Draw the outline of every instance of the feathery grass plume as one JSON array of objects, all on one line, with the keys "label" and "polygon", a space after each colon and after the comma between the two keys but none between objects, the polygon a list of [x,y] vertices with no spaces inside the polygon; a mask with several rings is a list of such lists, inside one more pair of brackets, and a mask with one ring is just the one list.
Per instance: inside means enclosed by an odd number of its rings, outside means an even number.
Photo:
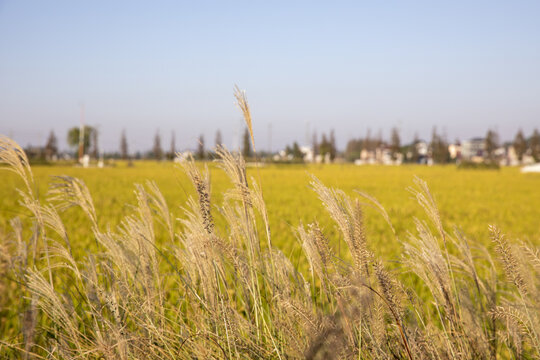
[{"label": "feathery grass plume", "polygon": [[252,121],[250,110],[247,99],[245,90],[241,90],[236,84],[234,90],[234,95],[237,102],[237,106],[241,109],[242,113],[250,134],[253,147],[255,152],[255,145]]},{"label": "feathery grass plume", "polygon": [[210,181],[208,168],[205,166],[204,176],[198,169],[191,154],[189,154],[188,161],[182,162],[182,167],[190,179],[197,193],[199,202],[199,210],[202,216],[205,230],[210,234],[212,234],[214,229],[214,220],[211,211],[210,188]]},{"label": "feathery grass plume", "polygon": [[[271,248],[271,241],[269,224],[264,203],[262,188],[258,188],[254,182],[255,192],[249,191],[246,173],[245,164],[242,158],[242,163],[237,163],[239,166],[239,173],[243,173],[243,181],[239,182],[244,185],[237,186],[237,192],[239,190],[243,199],[244,207],[245,224],[248,234],[252,233],[255,235],[250,237],[251,249],[251,257],[258,256],[261,264],[261,269],[265,274],[267,273],[266,264],[262,261],[261,256],[260,242],[258,241],[257,226],[253,210],[253,201],[256,203],[265,223],[265,231],[269,248]],[[241,90],[235,84],[234,94],[238,106],[241,110],[250,134],[254,154],[257,159],[257,152],[254,137],[252,118],[245,91]],[[271,276],[275,276],[276,271],[272,251],[268,251],[269,256]],[[228,161],[222,156],[226,154],[217,150],[217,152],[224,162]],[[259,180],[261,184],[261,179],[258,162],[257,165],[257,173]]]},{"label": "feathery grass plume", "polygon": [[351,200],[343,191],[326,187],[317,178],[312,177],[311,185],[325,206],[329,214],[339,227],[354,261],[356,270],[362,271],[369,276],[368,265],[372,258],[372,253],[368,250],[365,232],[363,224],[363,215],[358,200]]},{"label": "feathery grass plume", "polygon": [[24,277],[23,275],[24,271],[28,265],[28,260],[29,254],[28,250],[29,244],[24,240],[23,235],[23,225],[19,217],[15,217],[10,220],[9,223],[13,231],[12,236],[13,242],[15,243],[14,250],[5,253],[4,255],[10,264],[10,268],[12,268],[20,278]]},{"label": "feathery grass plume", "polygon": [[[245,121],[249,131],[254,152],[257,158],[257,152],[254,137],[253,126],[251,114],[247,99],[245,90],[242,90],[235,84],[234,95],[238,106],[242,112]],[[263,217],[263,221],[265,222],[265,229],[269,248],[271,248],[271,241],[270,230],[266,208],[263,198],[263,194],[262,187],[257,187],[257,184],[253,180],[254,191],[251,195],[252,201],[254,201],[260,212]],[[245,163],[243,164],[239,164],[243,169],[243,176],[246,180],[241,183],[245,183],[245,187],[240,187],[238,188],[243,194],[244,199],[249,193],[247,185],[247,180],[245,170]],[[276,272],[274,262],[272,255],[272,252],[270,252],[270,259],[272,274]],[[225,153],[221,151],[216,151],[223,161],[227,161],[223,156]],[[259,183],[261,183],[261,178],[258,163],[257,166],[257,174],[259,179]]]},{"label": "feathery grass plume", "polygon": [[48,195],[49,193],[49,201],[57,203],[58,209],[62,211],[74,206],[79,206],[91,221],[93,226],[97,229],[97,218],[95,209],[92,198],[88,189],[83,180],[68,176],[53,176],[54,181],[50,185]]},{"label": "feathery grass plume", "polygon": [[302,248],[310,266],[310,271],[314,280],[316,275],[324,282],[324,276],[322,266],[322,262],[318,253],[312,237],[306,232],[302,223],[297,229],[298,236],[301,242]]},{"label": "feathery grass plume", "polygon": [[460,297],[461,318],[463,322],[463,326],[469,335],[470,347],[476,352],[475,357],[496,357],[497,351],[497,330],[495,319],[490,315],[489,310],[497,305],[497,275],[493,261],[487,249],[479,244],[473,244],[474,255],[465,235],[456,228],[454,232],[454,237],[449,239],[458,251],[458,255],[450,257],[456,273],[460,275],[456,280],[459,287]]},{"label": "feathery grass plume", "polygon": [[228,176],[234,185],[234,189],[231,189],[225,193],[224,198],[226,202],[237,200],[241,202],[241,207],[236,209],[236,212],[241,221],[238,222],[229,217],[230,220],[239,225],[238,230],[243,234],[242,238],[246,239],[246,244],[249,250],[248,255],[254,265],[256,260],[259,265],[266,266],[261,261],[261,250],[257,228],[257,223],[254,212],[253,205],[253,199],[247,178],[245,163],[244,159],[240,156],[235,156],[221,146],[217,146],[216,152],[220,159],[218,163]]},{"label": "feathery grass plume", "polygon": [[245,160],[239,155],[234,155],[222,146],[219,146],[215,149],[219,159],[218,161],[219,167],[223,169],[234,185],[237,191],[235,192],[228,191],[230,198],[242,200],[247,206],[251,207],[252,205],[246,170]]},{"label": "feathery grass plume", "polygon": [[437,206],[434,198],[430,191],[428,186],[426,182],[418,177],[414,177],[414,182],[417,188],[410,187],[408,189],[415,197],[418,203],[421,205],[425,212],[432,221],[436,227],[440,234],[446,249],[446,233],[443,227],[442,220]]},{"label": "feathery grass plume", "polygon": [[27,192],[30,196],[33,194],[34,179],[27,156],[23,149],[13,140],[0,134],[0,163],[4,163],[9,166],[3,169],[16,173],[24,182],[26,186]]},{"label": "feathery grass plume", "polygon": [[533,268],[534,268],[537,274],[540,274],[540,249],[534,249],[531,245],[527,245],[523,244],[521,248],[522,248],[523,252],[527,255]]},{"label": "feathery grass plume", "polygon": [[137,199],[136,216],[127,216],[122,223],[119,232],[123,239],[124,243],[131,243],[133,249],[137,249],[136,254],[141,267],[139,270],[143,276],[138,277],[145,289],[145,293],[147,297],[147,304],[151,304],[156,301],[161,304],[163,301],[160,289],[161,285],[161,275],[159,271],[159,265],[156,252],[156,243],[152,212],[148,204],[148,196],[142,185],[136,185],[135,195]]},{"label": "feathery grass plume", "polygon": [[528,335],[531,339],[534,335],[532,331],[529,327],[527,319],[527,315],[518,309],[514,307],[508,306],[495,306],[490,312],[491,316],[492,316],[496,319],[504,320],[506,322],[510,322],[514,324],[519,331],[519,335]]},{"label": "feathery grass plume", "polygon": [[386,301],[388,305],[393,311],[397,316],[398,320],[401,319],[402,307],[401,302],[397,293],[397,285],[395,280],[391,276],[385,269],[381,261],[374,262],[374,269],[375,273],[382,295]]},{"label": "feathery grass plume", "polygon": [[490,225],[489,228],[491,238],[495,245],[495,250],[501,261],[507,279],[516,286],[522,296],[527,296],[528,290],[517,259],[513,253],[510,245],[507,241],[505,237],[496,226]]},{"label": "feathery grass plume", "polygon": [[407,243],[404,244],[405,252],[404,262],[427,286],[437,301],[446,311],[447,315],[451,318],[455,317],[456,306],[451,288],[452,288],[449,268],[442,252],[438,245],[436,240],[426,224],[418,220],[415,220],[418,236],[417,237],[410,233],[409,238],[411,244]]},{"label": "feathery grass plume", "polygon": [[85,336],[79,332],[78,318],[73,312],[69,311],[64,302],[51,284],[39,272],[29,269],[28,272],[28,287],[30,291],[38,296],[38,305],[44,312],[62,331],[56,332],[56,336],[60,337],[56,340],[64,340],[68,344],[80,352],[82,352],[84,345],[81,341]]},{"label": "feathery grass plume", "polygon": [[331,275],[335,271],[334,254],[330,246],[328,238],[324,235],[322,230],[317,222],[308,225],[309,231],[313,238],[313,242],[316,248],[321,260],[323,270],[325,274]]},{"label": "feathery grass plume", "polygon": [[332,279],[335,274],[335,270],[331,252],[328,240],[322,232],[317,223],[308,225],[308,231],[305,230],[303,225],[298,226],[297,233],[306,257],[309,263],[312,274],[313,290],[315,291],[315,275],[318,277],[321,283],[321,289],[330,300],[331,296],[329,287],[338,285],[332,283]]},{"label": "feathery grass plume", "polygon": [[63,222],[58,213],[54,207],[49,205],[43,205],[45,206],[40,206],[36,213],[39,213],[42,223],[50,229],[54,231],[62,240],[65,244],[70,253],[71,251],[71,244],[68,235],[67,231]]},{"label": "feathery grass plume", "polygon": [[154,211],[160,216],[156,218],[162,223],[168,232],[170,240],[174,242],[174,223],[172,215],[169,210],[166,200],[155,182],[156,181],[146,181],[146,187],[150,192],[146,191],[149,203]]},{"label": "feathery grass plume", "polygon": [[[269,218],[266,206],[263,195],[262,187],[257,183],[253,177],[251,177],[252,183],[251,199],[254,206],[258,211],[262,218],[264,225],[267,243],[267,248],[272,250],[272,238],[270,225]],[[275,274],[275,266],[273,256],[273,252],[269,250],[269,258],[272,268],[272,274]]]}]

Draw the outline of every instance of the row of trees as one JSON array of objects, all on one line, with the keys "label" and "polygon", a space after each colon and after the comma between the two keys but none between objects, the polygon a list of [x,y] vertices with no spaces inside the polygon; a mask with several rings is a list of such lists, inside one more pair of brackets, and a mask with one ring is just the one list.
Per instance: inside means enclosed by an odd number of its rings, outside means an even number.
[{"label": "row of trees", "polygon": [[[511,144],[519,161],[522,161],[523,157],[528,153],[536,162],[540,161],[540,132],[535,128],[532,135],[527,139],[521,130],[518,131]],[[501,145],[499,136],[495,131],[490,129],[487,133],[485,139],[485,145],[486,157],[490,160],[496,160],[497,156],[497,150]]]},{"label": "row of trees", "polygon": [[[354,138],[348,141],[343,155],[346,160],[351,161],[360,158],[362,151],[374,151],[381,148],[389,149],[394,160],[401,154],[407,160],[418,163],[420,156],[416,145],[421,141],[416,135],[412,143],[404,146],[402,145],[398,128],[392,128],[389,142],[383,141],[381,133],[376,136],[372,136],[370,130],[364,138]],[[485,159],[492,161],[496,160],[497,154],[497,149],[504,145],[512,145],[520,162],[525,154],[530,154],[536,161],[540,161],[540,134],[536,128],[530,137],[526,138],[522,131],[518,131],[511,143],[501,144],[499,136],[496,131],[489,129],[485,137]],[[85,125],[82,137],[78,127],[71,128],[67,135],[67,142],[77,153],[81,144],[82,146],[81,152],[97,159],[99,153],[97,128]],[[314,133],[312,139],[312,144],[313,155],[329,156],[333,161],[338,155],[334,130],[327,134],[323,133],[320,138]],[[446,136],[439,134],[434,127],[428,149],[430,156],[435,163],[445,163],[451,160]],[[157,159],[173,159],[176,153],[176,135],[172,131],[169,152],[163,149],[161,136],[158,131],[154,137],[152,150],[146,153],[145,157]],[[48,159],[54,159],[58,154],[58,141],[55,133],[51,131],[44,147],[38,155]],[[214,157],[213,153],[205,149],[205,137],[200,134],[194,156],[198,159],[202,160]],[[113,155],[122,159],[130,159],[130,154],[126,132],[122,131],[120,141],[119,152]],[[245,129],[242,139],[241,152],[244,157],[248,159],[253,156],[249,131]],[[303,154],[298,143],[294,142],[291,146],[286,147],[285,151],[296,160],[302,160]],[[214,143],[216,147],[223,144],[223,140],[221,132],[217,130]]]},{"label": "row of trees", "polygon": [[[402,154],[405,160],[412,162],[418,162],[421,157],[417,144],[421,142],[416,134],[412,143],[404,146],[401,143],[399,132],[396,127],[391,130],[390,142],[385,142],[380,134],[373,138],[369,130],[365,138],[351,139],[347,144],[344,154],[345,159],[351,161],[360,158],[361,151],[375,151],[376,149],[385,148],[390,150],[393,159],[397,158],[398,154]],[[497,160],[497,150],[503,146],[512,146],[519,161],[522,161],[524,155],[529,154],[536,162],[540,161],[540,133],[536,128],[528,139],[520,129],[512,141],[502,144],[496,131],[489,129],[484,139],[484,157],[489,161],[493,161]],[[428,144],[428,154],[435,163],[446,163],[451,161],[449,149],[450,144],[446,137],[438,133],[435,127],[432,133],[431,140]],[[455,144],[461,143],[456,140]]]},{"label": "row of trees", "polygon": [[[313,152],[313,156],[321,155],[324,158],[328,156],[332,161],[335,159],[338,153],[336,143],[334,130],[331,130],[329,135],[323,133],[319,139],[316,133],[313,134],[311,147]],[[291,156],[293,161],[303,161],[304,153],[302,152],[298,142],[294,141],[292,145],[287,145],[285,149],[285,153]]]}]

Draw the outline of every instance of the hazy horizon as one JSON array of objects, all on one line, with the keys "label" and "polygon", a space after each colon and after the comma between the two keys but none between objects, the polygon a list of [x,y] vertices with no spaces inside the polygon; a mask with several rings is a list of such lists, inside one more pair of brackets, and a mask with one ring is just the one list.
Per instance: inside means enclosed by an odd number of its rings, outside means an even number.
[{"label": "hazy horizon", "polygon": [[268,150],[268,127],[272,124],[272,149],[277,150],[294,141],[305,142],[307,132],[327,133],[334,128],[339,148],[343,149],[350,138],[366,136],[367,129],[388,139],[392,127],[399,127],[403,143],[410,141],[415,133],[429,141],[434,126],[450,140],[484,136],[489,128],[497,130],[503,140],[511,140],[520,128],[528,137],[536,126],[540,128],[540,27],[538,2],[455,2],[448,4],[426,2],[390,3],[250,2],[162,2],[160,7],[140,2],[30,2],[0,1],[0,133],[11,136],[22,145],[44,145],[50,130],[55,130],[61,149],[66,149],[66,130],[79,124],[81,103],[85,106],[86,124],[100,128],[100,148],[110,152],[119,149],[121,130],[126,129],[131,152],[150,149],[157,129],[161,132],[163,149],[168,149],[171,131],[175,131],[177,149],[195,148],[199,134],[204,134],[207,148],[213,147],[215,134],[219,128],[227,146],[235,148],[243,123],[233,100],[234,83],[246,90],[254,121],[255,135],[259,150]]}]

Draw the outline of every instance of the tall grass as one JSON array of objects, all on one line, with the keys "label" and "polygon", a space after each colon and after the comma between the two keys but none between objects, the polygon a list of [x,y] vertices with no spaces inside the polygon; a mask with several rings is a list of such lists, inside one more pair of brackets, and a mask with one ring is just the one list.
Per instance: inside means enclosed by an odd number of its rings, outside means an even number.
[{"label": "tall grass", "polygon": [[[339,230],[339,239],[330,240],[318,223],[297,226],[296,233],[310,270],[303,274],[272,242],[272,234],[261,186],[247,175],[243,157],[218,147],[219,164],[232,182],[222,204],[213,204],[208,172],[191,159],[181,165],[195,187],[193,195],[183,206],[184,217],[176,220],[155,183],[135,185],[136,203],[129,214],[115,230],[102,226],[85,182],[68,176],[55,177],[45,200],[39,201],[26,155],[14,141],[0,138],[0,160],[21,177],[25,186],[18,195],[32,220],[12,219],[12,230],[0,233],[0,318],[0,356],[5,358],[42,359],[193,359],[224,358],[247,359],[382,359],[483,359],[540,357],[540,286],[540,251],[533,247],[508,241],[495,226],[490,227],[497,263],[487,249],[469,243],[460,230],[447,231],[437,209],[435,199],[424,182],[418,179],[410,190],[425,211],[426,219],[412,219],[417,230],[413,233],[395,235],[404,248],[399,264],[388,264],[376,256],[377,239],[365,235],[363,210],[366,204],[377,208],[392,228],[391,220],[378,201],[361,192],[356,199],[313,178],[311,185]],[[64,210],[76,206],[88,219],[87,226],[78,230],[95,242],[95,250],[76,257]],[[331,244],[341,242],[346,245],[349,254],[341,259]],[[237,94],[243,113],[251,119],[245,95]],[[216,227],[216,215],[226,219],[226,227]]]}]

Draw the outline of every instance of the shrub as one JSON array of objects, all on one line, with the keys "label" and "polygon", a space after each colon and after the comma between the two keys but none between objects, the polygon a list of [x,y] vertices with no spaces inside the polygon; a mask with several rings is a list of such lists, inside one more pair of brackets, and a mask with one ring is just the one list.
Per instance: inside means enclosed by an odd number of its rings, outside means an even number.
[{"label": "shrub", "polygon": [[468,169],[489,170],[498,170],[500,169],[500,165],[496,162],[492,161],[486,161],[478,163],[479,162],[467,161],[461,161],[457,166],[458,169]]}]

